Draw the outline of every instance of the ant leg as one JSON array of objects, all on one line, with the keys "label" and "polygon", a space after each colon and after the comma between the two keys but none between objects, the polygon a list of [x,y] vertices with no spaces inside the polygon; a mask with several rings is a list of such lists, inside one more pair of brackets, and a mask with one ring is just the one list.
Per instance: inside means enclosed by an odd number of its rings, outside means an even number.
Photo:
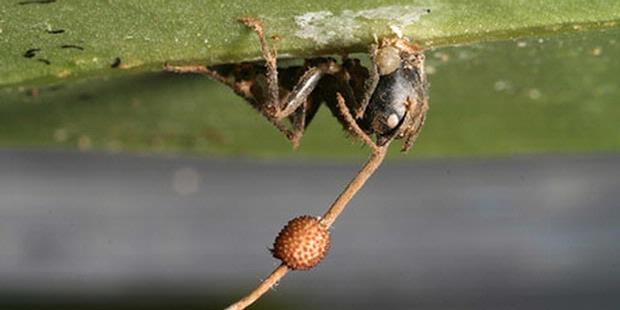
[{"label": "ant leg", "polygon": [[429,108],[428,104],[428,100],[424,98],[421,105],[417,105],[417,100],[410,104],[409,109],[413,119],[412,125],[408,126],[410,127],[406,129],[405,140],[401,149],[401,152],[405,152],[409,151],[415,142],[425,121],[427,112]]},{"label": "ant leg", "polygon": [[234,84],[225,77],[220,74],[216,71],[212,70],[207,67],[203,65],[171,65],[167,63],[164,66],[164,70],[168,72],[179,73],[183,74],[186,73],[204,74],[217,81],[230,87],[231,88],[235,89]]},{"label": "ant leg", "polygon": [[[285,125],[281,123],[281,119],[293,113],[297,109],[288,109],[286,114],[281,113],[281,108],[279,102],[279,89],[277,63],[277,57],[275,49],[270,48],[266,40],[262,22],[256,18],[246,17],[238,20],[256,33],[258,37],[267,72],[266,74],[267,90],[265,105],[260,110],[269,120],[273,124],[292,142],[294,149],[299,145],[299,140],[303,134],[303,130],[304,126],[303,121],[300,126],[295,119],[295,116],[293,120],[293,131],[287,129]],[[298,97],[298,106],[305,102],[305,99],[311,91],[302,96],[293,96],[296,98]],[[305,120],[304,112],[302,109],[301,114],[297,119],[301,120]]]},{"label": "ant leg", "polygon": [[[164,64],[164,69],[165,71],[177,73],[190,73],[203,74],[231,88],[235,93],[243,98],[253,106],[260,110],[259,106],[254,98],[244,90],[240,86],[216,71],[209,68],[203,65],[187,65],[177,66],[168,64]],[[269,115],[261,111],[276,128],[295,144],[299,140],[296,133],[288,129],[283,123]]]},{"label": "ant leg", "polygon": [[354,112],[357,119],[362,118],[372,96],[378,84],[380,77],[376,66],[376,62],[377,44],[371,45],[369,53],[371,58],[372,65],[370,69],[370,74],[369,78],[365,81],[365,90],[364,94],[363,99],[358,108],[356,108]]},{"label": "ant leg", "polygon": [[306,116],[306,109],[305,105],[301,105],[291,116],[292,127],[290,140],[293,146],[293,149],[297,149],[299,146],[299,141],[301,138],[303,136],[306,124],[305,122]]},{"label": "ant leg", "polygon": [[[287,133],[287,136],[292,143],[295,150],[298,147],[299,141],[303,135],[306,126],[315,114],[320,102],[311,96],[324,74],[323,70],[316,67],[312,67],[305,72],[297,83],[283,101],[285,103],[283,108],[273,117],[268,116],[273,123],[280,123],[283,118],[290,117],[292,124],[292,130]],[[309,112],[312,114],[307,114]]]},{"label": "ant leg", "polygon": [[322,100],[318,97],[320,96],[313,96],[309,97],[305,106],[305,114],[304,127],[307,128],[310,124],[316,115],[322,103]]},{"label": "ant leg", "polygon": [[418,137],[423,124],[425,120],[425,116],[426,115],[422,116],[416,129],[413,130],[405,136],[405,140],[401,149],[401,152],[408,152],[411,148],[417,139],[417,137]]},{"label": "ant leg", "polygon": [[267,91],[265,112],[273,117],[274,117],[278,114],[280,107],[278,106],[279,100],[278,69],[277,71],[277,58],[275,48],[272,50],[266,40],[263,28],[263,25],[261,21],[255,18],[249,17],[239,19],[239,21],[251,29],[257,34],[261,48],[263,58],[264,58],[267,71],[266,75],[267,79]]},{"label": "ant leg", "polygon": [[308,98],[314,90],[323,76],[330,68],[325,68],[313,67],[304,73],[297,84],[284,100],[280,100],[277,63],[277,57],[275,49],[270,47],[266,40],[262,22],[256,18],[246,17],[239,20],[245,25],[254,31],[258,37],[264,59],[266,63],[267,93],[265,105],[263,112],[270,120],[274,124],[278,123],[283,119],[295,113],[300,115],[292,117],[293,127],[293,131],[286,135],[295,146],[303,133],[305,127],[306,111],[305,106],[308,102]]},{"label": "ant leg", "polygon": [[203,65],[171,65],[166,63],[164,66],[164,71],[183,74],[187,73],[200,74],[205,75],[212,79],[225,85],[232,89],[235,93],[248,101],[253,105],[254,100],[250,94],[248,94],[247,90],[242,89],[239,85],[234,82],[218,72],[207,67]]},{"label": "ant leg", "polygon": [[344,118],[348,126],[349,131],[351,132],[360,139],[374,151],[372,152],[378,152],[382,147],[377,146],[375,142],[360,128],[353,117],[349,111],[347,107],[344,99],[340,93],[336,93],[337,99],[337,104],[339,111]]},{"label": "ant leg", "polygon": [[281,119],[290,115],[307,102],[309,96],[314,90],[323,76],[324,74],[322,70],[316,67],[312,67],[305,72],[289,94],[287,96],[285,100],[284,108],[277,113],[276,118]]},{"label": "ant leg", "polygon": [[[292,129],[283,131],[286,135],[293,145],[293,149],[297,148],[300,140],[303,135],[306,125],[307,113],[307,107],[315,108],[310,95],[311,95],[323,75],[322,71],[317,68],[311,68],[305,73],[294,87],[292,91],[286,96],[284,109],[280,110],[278,107],[276,114],[271,114],[267,111],[264,111],[264,115],[277,127],[281,130],[282,120],[289,116],[292,124]],[[314,109],[313,113],[317,112]]]}]

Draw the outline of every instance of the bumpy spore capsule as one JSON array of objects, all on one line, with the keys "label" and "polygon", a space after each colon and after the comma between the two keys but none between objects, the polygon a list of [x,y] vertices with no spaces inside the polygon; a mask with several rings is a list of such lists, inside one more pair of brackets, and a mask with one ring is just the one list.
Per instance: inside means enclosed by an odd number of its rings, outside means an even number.
[{"label": "bumpy spore capsule", "polygon": [[318,264],[328,252],[330,245],[330,237],[327,228],[315,217],[304,215],[293,219],[281,230],[276,239],[273,246],[272,253],[274,257],[282,261],[283,264],[292,269],[297,270],[304,270],[312,268]]}]

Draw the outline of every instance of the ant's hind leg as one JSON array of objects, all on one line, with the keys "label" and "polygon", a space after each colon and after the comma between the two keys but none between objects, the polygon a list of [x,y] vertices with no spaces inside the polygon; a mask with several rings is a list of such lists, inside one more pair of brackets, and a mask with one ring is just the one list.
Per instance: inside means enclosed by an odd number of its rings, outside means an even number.
[{"label": "ant's hind leg", "polygon": [[165,63],[164,68],[165,71],[177,73],[186,73],[203,74],[231,88],[236,94],[240,96],[257,109],[281,132],[292,142],[294,146],[298,143],[300,136],[296,130],[290,130],[279,120],[274,117],[266,111],[258,104],[253,96],[244,87],[216,71],[209,68],[203,65],[179,65],[181,66],[166,64]]},{"label": "ant's hind leg", "polygon": [[257,34],[261,48],[262,53],[267,71],[266,75],[267,79],[267,88],[265,112],[275,117],[278,113],[280,108],[278,105],[279,99],[278,70],[277,69],[277,58],[275,49],[270,48],[265,36],[262,22],[256,18],[249,17],[245,17],[238,20],[251,29]]},{"label": "ant's hind leg", "polygon": [[230,88],[235,89],[234,84],[225,77],[218,73],[217,71],[209,69],[209,68],[203,65],[171,65],[167,63],[164,66],[164,70],[168,72],[179,73],[183,74],[186,73],[202,74],[206,75],[215,80],[230,87]]},{"label": "ant's hind leg", "polygon": [[347,107],[344,99],[340,93],[336,93],[337,99],[337,106],[341,115],[343,116],[349,131],[360,139],[374,151],[372,152],[378,152],[381,148],[372,140],[370,136],[365,133],[359,126],[349,111]]},{"label": "ant's hind leg", "polygon": [[251,101],[251,96],[247,92],[243,90],[230,79],[216,71],[211,69],[206,66],[202,65],[171,65],[166,63],[164,66],[164,70],[168,72],[178,73],[183,74],[187,73],[196,74],[202,74],[207,76],[214,80],[223,84],[227,86],[233,90],[236,94],[249,101]]},{"label": "ant's hind leg", "polygon": [[164,70],[168,72],[178,73],[183,74],[187,73],[196,74],[202,74],[207,76],[212,79],[225,85],[232,89],[236,94],[245,99],[252,105],[255,105],[255,101],[253,97],[248,90],[243,88],[240,84],[236,83],[226,75],[223,75],[219,72],[206,66],[202,65],[176,65],[164,64]]},{"label": "ant's hind leg", "polygon": [[299,146],[299,141],[304,134],[306,127],[311,123],[319,108],[322,102],[314,96],[310,96],[304,105],[303,103],[290,117],[292,125],[292,130],[290,130],[290,136],[293,137],[289,139],[293,145],[294,150]]},{"label": "ant's hind leg", "polygon": [[301,105],[291,116],[292,129],[288,131],[291,133],[287,136],[291,142],[293,149],[297,149],[299,146],[299,142],[304,133],[306,124],[306,115],[305,106]]}]

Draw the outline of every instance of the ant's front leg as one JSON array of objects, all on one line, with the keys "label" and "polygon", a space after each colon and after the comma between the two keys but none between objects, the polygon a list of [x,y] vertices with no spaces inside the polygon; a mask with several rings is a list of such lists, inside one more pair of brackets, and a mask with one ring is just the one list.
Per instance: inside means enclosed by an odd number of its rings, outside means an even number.
[{"label": "ant's front leg", "polygon": [[369,54],[370,54],[372,64],[369,73],[359,62],[355,62],[348,68],[347,68],[350,74],[357,72],[364,72],[367,76],[364,82],[364,92],[360,102],[353,111],[356,119],[362,119],[367,108],[371,98],[378,84],[380,77],[377,66],[376,58],[377,52],[377,45],[373,44],[370,48]]},{"label": "ant's front leg", "polygon": [[375,153],[379,152],[382,148],[375,143],[370,136],[363,131],[359,126],[349,111],[344,99],[341,94],[337,92],[336,94],[337,100],[337,106],[341,115],[343,116],[349,131],[360,139],[373,150],[374,154]]},{"label": "ant's front leg", "polygon": [[[164,64],[164,70],[170,72],[183,74],[184,73],[203,74],[229,87],[238,95],[246,100],[251,105],[257,109],[281,132],[293,143],[295,148],[300,135],[295,132],[298,126],[294,126],[294,131],[290,130],[279,120],[266,113],[264,106],[256,97],[252,92],[252,85],[254,81],[237,80],[229,77],[227,73],[221,73],[216,69],[212,69],[202,65],[176,65]],[[242,65],[237,67],[242,69]]]},{"label": "ant's front leg", "polygon": [[[277,60],[275,50],[269,47],[265,37],[262,22],[256,19],[248,17],[239,20],[245,25],[249,27],[257,34],[265,62],[266,72],[264,76],[264,83],[262,87],[254,87],[262,84],[257,79],[257,74],[254,68],[241,65],[237,66],[240,71],[231,78],[230,73],[222,73],[216,68],[211,68],[201,65],[187,65],[175,66],[166,64],[164,68],[166,71],[180,73],[192,73],[203,74],[229,87],[238,95],[246,100],[262,114],[292,142],[294,148],[297,147],[306,125],[306,111],[316,111],[318,102],[309,102],[309,97],[324,74],[334,69],[325,65],[310,67],[302,76],[294,87],[284,98],[280,100],[280,86],[278,80]],[[289,116],[293,127],[288,129],[282,120]],[[283,76],[287,78],[295,78],[292,76]],[[306,105],[313,105],[312,107]]]},{"label": "ant's front leg", "polygon": [[[277,58],[275,48],[270,48],[266,40],[262,22],[256,18],[247,17],[240,19],[240,22],[252,29],[257,35],[266,65],[266,81],[267,87],[265,97],[265,101],[260,108],[261,112],[277,127],[286,134],[287,138],[292,142],[293,148],[297,148],[300,139],[304,132],[306,117],[306,106],[308,98],[315,88],[323,75],[325,70],[317,67],[312,67],[305,72],[291,91],[282,101],[280,98],[280,89],[278,78]],[[282,130],[282,120],[291,116],[292,130]]]},{"label": "ant's front leg", "polygon": [[257,35],[261,48],[263,59],[265,59],[267,91],[265,99],[266,101],[263,109],[266,116],[275,119],[279,119],[280,106],[279,105],[279,86],[278,81],[277,58],[275,48],[271,49],[265,37],[262,21],[251,17],[245,17],[238,20],[243,24],[253,30]]},{"label": "ant's front leg", "polygon": [[207,67],[203,65],[171,65],[165,62],[164,66],[164,70],[168,72],[178,73],[183,74],[187,73],[200,74],[206,75],[215,80],[230,87],[237,93],[235,85],[227,78],[216,71],[212,70]]},{"label": "ant's front leg", "polygon": [[332,68],[334,62],[329,59],[310,67],[301,77],[290,93],[282,101],[280,99],[277,64],[277,59],[275,49],[270,48],[265,38],[262,22],[256,18],[247,17],[239,20],[244,24],[250,28],[257,34],[260,44],[267,71],[266,75],[267,91],[265,106],[266,111],[268,115],[277,120],[281,120],[289,116],[301,106],[305,104],[308,97],[316,87],[321,78],[324,74],[338,69]]}]

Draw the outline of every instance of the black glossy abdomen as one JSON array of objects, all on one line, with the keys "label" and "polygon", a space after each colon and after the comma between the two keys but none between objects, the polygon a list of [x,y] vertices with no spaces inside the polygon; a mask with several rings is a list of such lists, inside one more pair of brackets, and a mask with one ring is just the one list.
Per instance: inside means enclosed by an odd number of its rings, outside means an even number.
[{"label": "black glossy abdomen", "polygon": [[[406,114],[406,102],[408,97],[414,97],[415,93],[415,84],[418,79],[418,74],[413,70],[402,67],[387,75],[381,76],[364,115],[364,122],[367,128],[379,137],[391,137],[397,132]],[[388,124],[388,118],[395,113],[399,121],[397,126],[392,128]]]}]

